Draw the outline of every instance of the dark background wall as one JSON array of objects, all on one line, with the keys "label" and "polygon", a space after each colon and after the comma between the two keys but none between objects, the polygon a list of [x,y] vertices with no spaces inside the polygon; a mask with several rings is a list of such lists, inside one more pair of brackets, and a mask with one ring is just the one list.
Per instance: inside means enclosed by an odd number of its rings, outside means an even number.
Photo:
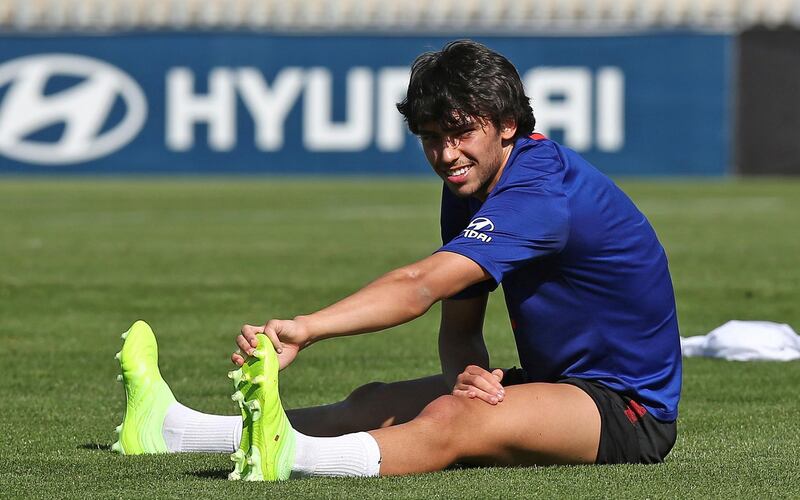
[{"label": "dark background wall", "polygon": [[736,172],[745,175],[800,175],[800,31],[791,29],[778,30],[754,29],[743,32],[739,38],[737,129],[735,140]]}]

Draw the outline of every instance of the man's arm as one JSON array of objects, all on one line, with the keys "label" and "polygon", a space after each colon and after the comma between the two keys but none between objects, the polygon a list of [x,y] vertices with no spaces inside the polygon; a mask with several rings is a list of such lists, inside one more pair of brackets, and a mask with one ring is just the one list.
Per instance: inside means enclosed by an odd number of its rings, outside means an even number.
[{"label": "man's arm", "polygon": [[492,405],[499,403],[504,399],[504,390],[502,385],[503,371],[499,369],[489,372],[489,357],[483,336],[483,325],[488,295],[487,293],[475,298],[455,300],[444,300],[442,306],[442,318],[439,337],[439,352],[444,378],[454,395],[480,399]]},{"label": "man's arm", "polygon": [[306,327],[311,342],[326,338],[378,331],[405,323],[422,315],[435,303],[459,292],[467,287],[490,277],[481,267],[469,258],[450,252],[438,252],[420,261],[387,273],[355,293],[336,303],[313,314],[295,318]]},{"label": "man's arm", "polygon": [[[280,354],[281,368],[290,363],[299,350],[321,339],[382,330],[407,322],[422,315],[436,302],[457,293],[467,287],[491,277],[481,267],[469,258],[450,252],[438,252],[420,261],[387,273],[350,296],[313,314],[299,316],[292,320],[271,320],[261,327],[245,325],[236,341],[243,353],[250,354],[257,344],[256,333],[265,333]],[[233,362],[241,365],[245,358],[236,352],[232,357]]]},{"label": "man's arm", "polygon": [[449,388],[453,387],[459,374],[469,365],[475,365],[488,369],[489,363],[489,357],[483,336],[483,325],[488,296],[484,293],[477,297],[467,299],[451,300],[443,300],[442,305],[442,313],[439,334],[439,353],[443,374]]}]

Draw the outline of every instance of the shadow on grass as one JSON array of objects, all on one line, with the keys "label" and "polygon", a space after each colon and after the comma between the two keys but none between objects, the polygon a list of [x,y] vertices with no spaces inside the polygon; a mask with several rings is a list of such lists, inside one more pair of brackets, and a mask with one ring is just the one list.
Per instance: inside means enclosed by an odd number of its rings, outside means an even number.
[{"label": "shadow on grass", "polygon": [[95,451],[110,451],[111,447],[109,444],[91,443],[86,443],[76,446],[77,449],[83,449]]},{"label": "shadow on grass", "polygon": [[232,471],[229,469],[204,469],[206,470],[191,471],[186,473],[187,475],[196,477],[204,479],[208,479],[227,480],[228,474]]}]

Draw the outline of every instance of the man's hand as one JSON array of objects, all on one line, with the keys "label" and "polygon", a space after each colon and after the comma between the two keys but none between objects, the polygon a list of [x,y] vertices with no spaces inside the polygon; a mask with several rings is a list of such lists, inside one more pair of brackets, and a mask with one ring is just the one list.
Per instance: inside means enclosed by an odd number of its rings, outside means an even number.
[{"label": "man's hand", "polygon": [[484,401],[490,404],[495,405],[502,401],[505,395],[503,387],[501,383],[504,373],[501,369],[496,369],[490,372],[476,365],[469,365],[462,373],[458,375],[452,394],[455,396],[467,397],[472,399],[476,398]]},{"label": "man's hand", "polygon": [[308,336],[301,324],[294,320],[272,320],[261,326],[246,325],[242,327],[240,335],[235,339],[239,349],[231,355],[232,362],[239,366],[243,365],[248,356],[252,355],[258,344],[256,335],[262,333],[270,339],[272,346],[278,354],[279,368],[283,369],[293,361],[300,349],[308,345]]}]

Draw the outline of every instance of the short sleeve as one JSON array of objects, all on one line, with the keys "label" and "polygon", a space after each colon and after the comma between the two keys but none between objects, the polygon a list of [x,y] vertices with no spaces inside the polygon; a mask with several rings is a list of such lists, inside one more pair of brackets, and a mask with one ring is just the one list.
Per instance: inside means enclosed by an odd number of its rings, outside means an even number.
[{"label": "short sleeve", "polygon": [[485,269],[493,278],[496,286],[507,275],[536,259],[552,255],[561,251],[566,244],[569,232],[569,218],[567,197],[562,191],[552,189],[548,182],[540,185],[535,184],[510,187],[490,197],[472,217],[466,227],[455,237],[441,247],[440,251],[454,252],[469,258]]}]

